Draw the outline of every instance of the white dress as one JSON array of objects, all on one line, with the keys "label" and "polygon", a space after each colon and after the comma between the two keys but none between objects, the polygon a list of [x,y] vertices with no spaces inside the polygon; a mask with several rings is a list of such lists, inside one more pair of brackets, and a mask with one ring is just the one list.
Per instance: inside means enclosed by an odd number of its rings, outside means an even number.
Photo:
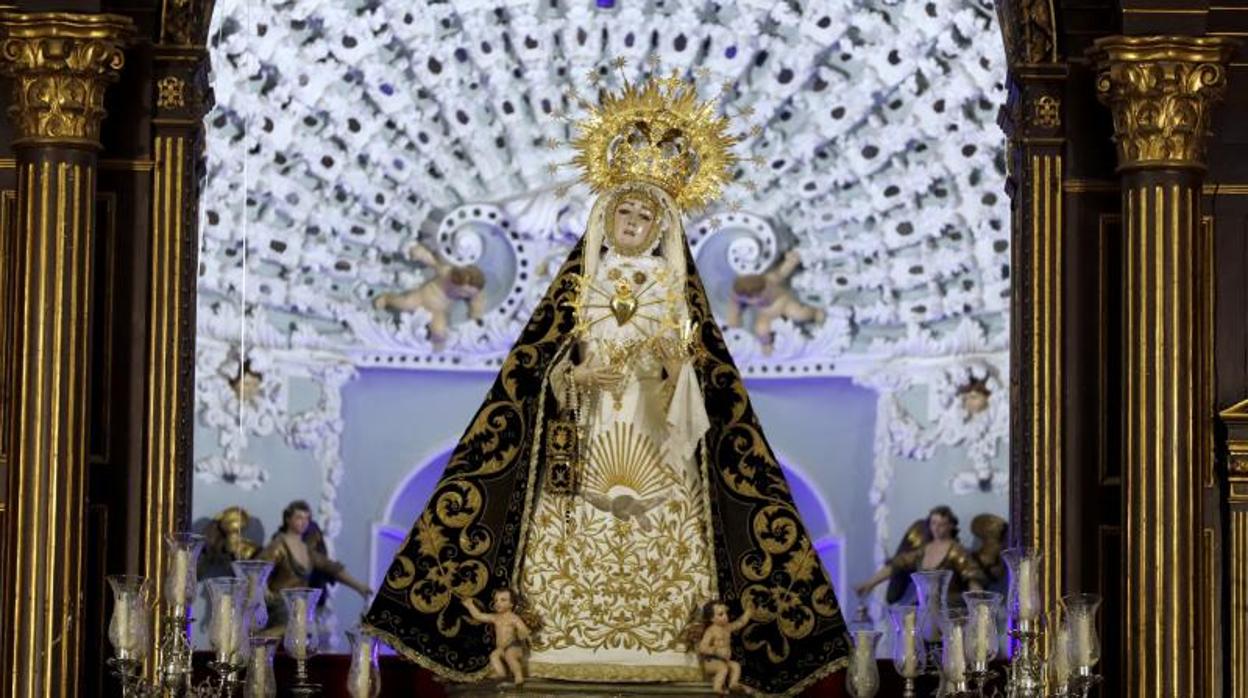
[{"label": "white dress", "polygon": [[[534,506],[520,573],[520,593],[543,625],[533,639],[530,669],[532,675],[571,680],[638,681],[701,680],[696,655],[687,648],[684,633],[702,605],[715,591],[704,467],[696,448],[709,423],[692,364],[686,360],[675,377],[667,379],[650,343],[660,335],[676,341],[688,315],[683,293],[659,256],[624,257],[607,252],[581,295],[582,342],[595,362],[608,361],[627,376],[615,390],[604,390],[582,403],[586,456],[581,489],[577,496],[553,495],[542,489]],[[565,376],[567,366],[557,367],[551,373]],[[562,392],[562,382],[553,378],[556,393]]]}]

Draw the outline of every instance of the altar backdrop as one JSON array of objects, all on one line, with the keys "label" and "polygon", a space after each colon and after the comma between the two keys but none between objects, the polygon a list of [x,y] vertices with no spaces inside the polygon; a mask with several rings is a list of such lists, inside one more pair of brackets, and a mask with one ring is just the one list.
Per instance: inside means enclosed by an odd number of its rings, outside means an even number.
[{"label": "altar backdrop", "polygon": [[[717,315],[724,320],[741,279],[779,273],[786,253],[800,262],[790,276],[771,281],[822,315],[818,322],[745,323],[724,333],[808,518],[817,519],[821,549],[842,597],[892,550],[907,525],[934,504],[947,503],[964,516],[1006,510],[1009,236],[1002,135],[994,123],[1004,97],[1004,61],[992,6],[975,0],[686,3],[660,2],[378,2],[223,0],[215,4],[210,41],[215,106],[206,119],[207,157],[202,206],[197,349],[194,517],[201,520],[237,503],[262,519],[268,536],[289,499],[308,499],[335,555],[360,576],[374,575],[387,541],[406,529],[442,453],[464,428],[504,354],[583,225],[590,196],[559,163],[567,160],[578,98],[590,93],[591,73],[605,87],[673,68],[708,98],[716,95],[743,138],[737,150],[746,162],[726,200],[688,222],[689,239]],[[430,261],[480,274],[484,313],[471,320],[466,303],[450,309],[446,337],[430,336],[435,309],[412,301],[445,273]],[[345,626],[361,605],[341,588],[332,601]]]}]

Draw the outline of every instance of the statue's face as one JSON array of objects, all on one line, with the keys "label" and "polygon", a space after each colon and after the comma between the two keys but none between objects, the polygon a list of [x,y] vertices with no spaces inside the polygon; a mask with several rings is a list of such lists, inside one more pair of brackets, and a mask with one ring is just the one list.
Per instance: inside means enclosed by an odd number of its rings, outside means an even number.
[{"label": "statue's face", "polygon": [[286,522],[287,530],[298,535],[303,535],[308,529],[311,518],[308,512],[301,510],[296,510],[291,513]]},{"label": "statue's face", "polygon": [[612,242],[617,249],[639,251],[651,238],[657,214],[652,204],[640,196],[626,196],[617,202],[613,215]]},{"label": "statue's face", "polygon": [[950,519],[940,514],[932,514],[929,518],[929,528],[934,539],[939,540],[945,540],[951,537],[953,528],[953,524]]},{"label": "statue's face", "polygon": [[512,610],[514,606],[510,591],[500,591],[495,594],[493,601],[494,610],[505,613]]},{"label": "statue's face", "polygon": [[729,622],[728,615],[728,609],[726,605],[721,604],[717,604],[713,607],[712,614],[712,622],[719,625],[724,625]]}]

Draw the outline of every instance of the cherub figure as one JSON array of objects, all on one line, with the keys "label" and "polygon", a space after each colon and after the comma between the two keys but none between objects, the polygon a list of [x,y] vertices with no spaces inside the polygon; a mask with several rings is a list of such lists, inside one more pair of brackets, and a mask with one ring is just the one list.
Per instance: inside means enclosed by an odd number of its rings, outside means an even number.
[{"label": "cherub figure", "polygon": [[509,589],[497,589],[493,592],[491,606],[494,613],[485,613],[480,610],[474,598],[464,597],[463,603],[475,621],[492,624],[494,631],[496,649],[491,652],[489,659],[495,678],[506,678],[509,668],[516,686],[522,685],[525,679],[521,660],[524,654],[524,647],[531,634],[529,627],[515,611],[514,593]]},{"label": "cherub figure", "polygon": [[957,394],[966,416],[964,420],[968,421],[989,408],[989,401],[992,394],[983,380],[975,379],[958,388]]},{"label": "cherub figure", "polygon": [[741,672],[741,665],[731,658],[731,636],[745,626],[751,618],[751,610],[747,607],[744,613],[734,621],[729,621],[727,604],[717,601],[707,603],[703,611],[703,621],[706,625],[697,647],[699,656],[703,663],[703,671],[712,677],[712,687],[715,693],[724,694],[737,688],[748,693],[753,692],[739,683]]},{"label": "cherub figure", "polygon": [[456,303],[466,303],[469,319],[481,319],[484,314],[486,297],[483,292],[486,282],[484,272],[476,265],[460,266],[449,264],[439,259],[431,250],[418,242],[409,247],[408,255],[410,259],[430,267],[435,271],[435,276],[416,288],[396,293],[382,293],[375,297],[373,304],[376,309],[409,312],[422,307],[430,313],[429,334],[435,348],[440,350],[445,344],[449,327],[451,313]]},{"label": "cherub figure", "polygon": [[729,327],[741,327],[744,313],[747,309],[754,308],[753,333],[762,345],[765,355],[772,352],[772,322],[779,318],[785,318],[794,322],[823,322],[827,313],[822,309],[805,304],[798,300],[786,282],[800,264],[800,257],[797,250],[790,250],[784,256],[781,262],[771,270],[762,274],[742,274],[734,280],[732,295],[727,314],[726,322]]}]

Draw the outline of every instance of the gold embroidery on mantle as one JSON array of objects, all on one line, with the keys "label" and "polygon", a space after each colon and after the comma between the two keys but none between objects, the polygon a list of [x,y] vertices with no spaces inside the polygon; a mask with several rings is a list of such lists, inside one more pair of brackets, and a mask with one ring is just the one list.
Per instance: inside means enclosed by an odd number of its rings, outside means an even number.
[{"label": "gold embroidery on mantle", "polygon": [[589,650],[639,650],[652,653],[685,651],[679,636],[697,607],[710,594],[710,565],[701,512],[701,493],[684,481],[670,490],[674,497],[648,512],[649,530],[628,519],[621,520],[578,499],[570,517],[564,515],[562,498],[540,496],[530,535],[522,591],[545,624],[532,643],[535,651],[574,647]]}]

